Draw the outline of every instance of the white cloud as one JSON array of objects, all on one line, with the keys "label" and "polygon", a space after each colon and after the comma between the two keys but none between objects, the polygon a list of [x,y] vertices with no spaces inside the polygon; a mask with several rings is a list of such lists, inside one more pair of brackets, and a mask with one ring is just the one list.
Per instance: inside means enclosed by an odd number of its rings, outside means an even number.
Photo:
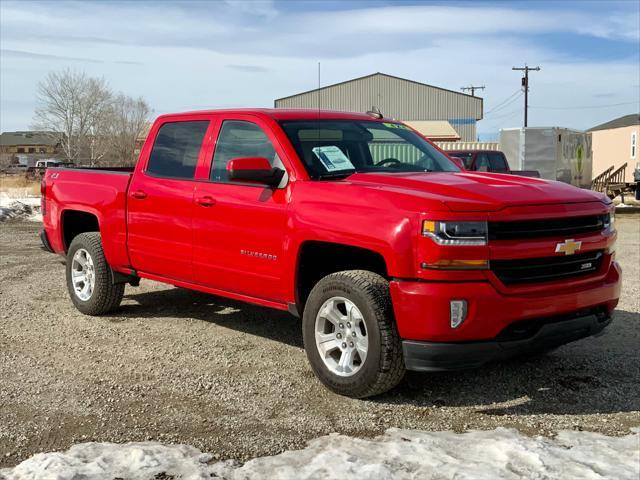
[{"label": "white cloud", "polygon": [[[471,83],[484,85],[485,110],[489,110],[519,88],[520,74],[510,69],[525,62],[542,65],[542,71],[531,75],[531,104],[535,106],[581,106],[638,101],[640,74],[637,57],[620,59],[614,45],[630,45],[638,36],[638,14],[634,8],[591,11],[572,9],[546,11],[506,7],[463,7],[455,6],[379,7],[334,11],[286,11],[288,3],[237,1],[222,3],[194,2],[83,3],[47,2],[35,4],[1,2],[0,35],[3,50],[31,53],[31,57],[1,54],[0,127],[4,130],[27,128],[31,118],[36,84],[49,70],[70,67],[84,70],[91,75],[104,76],[113,88],[148,98],[156,113],[189,109],[236,106],[272,106],[274,99],[317,86],[317,61],[322,60],[323,85],[379,71],[455,90]],[[531,109],[531,124],[585,128],[640,108],[632,105],[584,111]],[[533,34],[570,32],[581,38],[608,38],[612,45],[612,57],[597,61],[573,58],[562,49],[535,43]],[[481,122],[478,129],[483,133],[521,124],[521,102],[517,101]]]},{"label": "white cloud", "polygon": [[292,19],[303,31],[305,25],[312,21],[317,25],[331,25],[332,29],[356,33],[373,32],[379,35],[388,34],[405,34],[409,33],[446,36],[539,33],[559,32],[572,33],[609,38],[637,39],[640,26],[629,15],[613,12],[594,23],[593,15],[576,10],[556,11],[551,12],[537,9],[519,9],[500,7],[470,6],[397,6],[391,7],[370,8],[336,12],[307,13]]}]

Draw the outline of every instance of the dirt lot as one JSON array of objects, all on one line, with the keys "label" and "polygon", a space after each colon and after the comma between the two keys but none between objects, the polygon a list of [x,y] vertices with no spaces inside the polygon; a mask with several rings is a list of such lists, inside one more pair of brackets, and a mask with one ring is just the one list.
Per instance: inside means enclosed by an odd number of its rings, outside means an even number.
[{"label": "dirt lot", "polygon": [[618,216],[618,257],[624,268],[625,285],[615,320],[604,336],[577,342],[539,359],[496,364],[478,371],[435,374],[409,374],[399,388],[376,399],[363,401],[339,397],[327,391],[313,377],[303,352],[299,321],[286,314],[146,281],[138,288],[127,287],[123,307],[115,316],[87,318],[73,308],[66,294],[62,259],[38,249],[37,223],[11,221],[0,224],[0,466],[11,466],[37,452],[64,449],[77,442],[154,440],[191,444],[220,458],[244,459],[304,446],[306,440],[335,431],[354,436],[375,436],[390,427],[442,430],[492,429],[499,426],[515,427],[527,434],[550,435],[560,429],[583,429],[618,435],[640,425],[640,276],[640,216]]}]

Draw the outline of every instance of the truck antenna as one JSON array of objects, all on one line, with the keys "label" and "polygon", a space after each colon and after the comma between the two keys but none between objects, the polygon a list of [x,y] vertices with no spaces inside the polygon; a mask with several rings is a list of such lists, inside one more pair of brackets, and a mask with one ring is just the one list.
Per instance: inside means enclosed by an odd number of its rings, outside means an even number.
[{"label": "truck antenna", "polygon": [[317,138],[318,144],[320,141],[320,117],[321,109],[320,98],[321,92],[320,94],[321,84],[321,62],[318,62],[318,78],[317,101]]},{"label": "truck antenna", "polygon": [[369,110],[365,113],[368,115],[378,119],[382,119],[383,117],[383,115],[380,110],[377,106],[372,106],[371,110]]}]

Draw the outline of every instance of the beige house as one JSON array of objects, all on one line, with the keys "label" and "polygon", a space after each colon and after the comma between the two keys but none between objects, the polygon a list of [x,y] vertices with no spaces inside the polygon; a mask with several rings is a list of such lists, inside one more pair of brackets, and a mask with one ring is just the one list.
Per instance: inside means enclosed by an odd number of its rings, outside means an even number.
[{"label": "beige house", "polygon": [[405,121],[403,122],[416,130],[429,139],[433,141],[442,141],[455,142],[460,140],[460,135],[451,125],[448,121]]},{"label": "beige house", "polygon": [[611,166],[617,169],[626,162],[627,166],[625,176],[625,182],[633,182],[633,172],[640,161],[640,114],[630,114],[594,127],[589,130],[592,135],[593,169],[593,178]]}]

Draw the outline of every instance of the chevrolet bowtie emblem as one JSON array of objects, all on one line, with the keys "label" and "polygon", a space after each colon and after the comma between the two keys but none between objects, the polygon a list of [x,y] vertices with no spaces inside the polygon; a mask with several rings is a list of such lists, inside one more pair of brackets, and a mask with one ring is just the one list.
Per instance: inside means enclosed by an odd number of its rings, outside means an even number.
[{"label": "chevrolet bowtie emblem", "polygon": [[563,242],[556,245],[555,253],[563,253],[566,255],[571,255],[575,253],[581,249],[581,241],[576,241],[572,239],[568,239]]}]

